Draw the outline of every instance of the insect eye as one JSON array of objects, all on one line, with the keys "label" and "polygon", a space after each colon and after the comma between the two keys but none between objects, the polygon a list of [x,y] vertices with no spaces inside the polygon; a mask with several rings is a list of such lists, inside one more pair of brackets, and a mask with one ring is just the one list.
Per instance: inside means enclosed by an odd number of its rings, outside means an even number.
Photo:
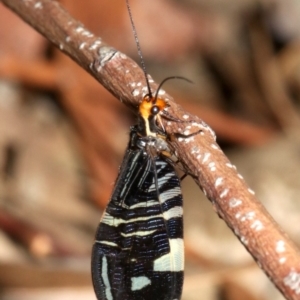
[{"label": "insect eye", "polygon": [[156,105],[154,105],[151,109],[151,113],[152,115],[156,115],[160,112],[160,108]]}]

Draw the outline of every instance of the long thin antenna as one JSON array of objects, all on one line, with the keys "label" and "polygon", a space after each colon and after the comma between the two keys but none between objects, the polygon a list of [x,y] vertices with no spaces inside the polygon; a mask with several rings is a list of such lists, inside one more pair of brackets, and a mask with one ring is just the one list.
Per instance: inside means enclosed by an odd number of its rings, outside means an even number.
[{"label": "long thin antenna", "polygon": [[154,101],[155,103],[158,97],[159,92],[165,82],[172,79],[179,79],[184,80],[190,83],[194,83],[192,81],[187,78],[180,76],[170,76],[172,77],[168,77],[163,80],[159,85],[156,91],[154,98],[155,99]]},{"label": "long thin antenna", "polygon": [[148,90],[149,97],[150,99],[152,98],[152,94],[146,70],[146,68],[142,53],[137,33],[133,20],[131,9],[129,4],[129,0],[126,0],[126,3],[128,12],[130,19],[133,32],[137,48],[139,57],[140,57],[141,65],[144,73],[147,86]]}]

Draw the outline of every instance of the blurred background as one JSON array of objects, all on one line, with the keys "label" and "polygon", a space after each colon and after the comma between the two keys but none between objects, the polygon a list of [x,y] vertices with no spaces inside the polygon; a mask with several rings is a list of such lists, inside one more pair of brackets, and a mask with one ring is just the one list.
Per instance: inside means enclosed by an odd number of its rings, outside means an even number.
[{"label": "blurred background", "polygon": [[[6,8],[0,3],[0,246],[0,300],[95,299],[90,276],[90,254],[97,225],[111,193],[128,139],[129,126],[135,124],[136,117],[130,110],[116,100],[89,75]],[[180,0],[130,0],[132,11],[148,71],[157,82],[174,75],[184,76],[194,81],[193,85],[182,82],[170,82],[164,87],[185,109],[199,116],[216,131],[219,144],[276,220],[299,246],[300,240],[300,146],[299,142],[300,66],[300,2],[296,0]],[[186,275],[183,300],[278,300],[283,298],[222,221],[218,219],[211,206],[190,178],[182,182],[183,187],[185,218]],[[94,0],[60,0],[66,9],[90,30],[103,38],[106,42],[139,61],[124,1]]]}]

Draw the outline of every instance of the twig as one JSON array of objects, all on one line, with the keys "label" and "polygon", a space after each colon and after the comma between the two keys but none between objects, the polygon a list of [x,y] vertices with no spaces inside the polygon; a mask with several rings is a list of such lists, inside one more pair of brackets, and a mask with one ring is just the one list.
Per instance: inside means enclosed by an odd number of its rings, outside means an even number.
[{"label": "twig", "polygon": [[[196,117],[184,112],[169,96],[165,95],[170,104],[169,113],[173,116],[187,122],[181,123],[164,120],[165,128],[168,133],[182,133],[186,135],[200,130],[200,133],[186,138],[180,136],[170,143],[186,168],[195,176],[195,180],[212,203],[215,210],[233,231],[253,257],[287,299],[300,299],[300,259],[299,254],[295,246],[274,221],[259,202],[232,164],[228,160],[216,143],[214,133],[206,124]],[[138,65],[122,53],[104,44],[101,39],[96,37],[75,20],[56,2],[52,0],[0,0],[10,8],[85,69],[124,104],[135,108],[146,91],[144,76]],[[153,82],[151,87],[154,89],[158,86]]]}]

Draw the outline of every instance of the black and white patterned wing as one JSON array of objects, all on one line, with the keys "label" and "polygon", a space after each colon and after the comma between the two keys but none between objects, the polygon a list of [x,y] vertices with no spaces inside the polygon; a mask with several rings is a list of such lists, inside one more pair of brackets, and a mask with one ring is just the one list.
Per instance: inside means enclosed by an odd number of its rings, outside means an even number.
[{"label": "black and white patterned wing", "polygon": [[96,233],[96,237],[92,255],[92,275],[95,292],[99,300],[146,300],[150,299],[161,300],[171,300],[180,299],[182,290],[184,265],[182,200],[180,182],[172,166],[164,159],[158,156],[154,158],[141,149],[134,150],[129,147],[124,158],[112,197],[105,211]]}]

